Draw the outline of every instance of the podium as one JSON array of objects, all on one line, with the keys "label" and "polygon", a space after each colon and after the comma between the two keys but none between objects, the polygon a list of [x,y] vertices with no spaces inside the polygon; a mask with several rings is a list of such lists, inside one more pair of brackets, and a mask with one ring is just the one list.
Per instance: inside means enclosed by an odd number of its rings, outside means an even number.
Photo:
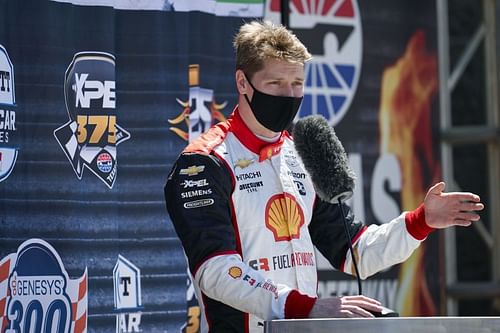
[{"label": "podium", "polygon": [[314,319],[278,320],[266,321],[264,325],[264,333],[301,333],[305,332],[324,333],[343,333],[347,332],[366,333],[430,333],[489,333],[496,332],[500,333],[500,317],[399,317],[395,318],[336,318]]}]

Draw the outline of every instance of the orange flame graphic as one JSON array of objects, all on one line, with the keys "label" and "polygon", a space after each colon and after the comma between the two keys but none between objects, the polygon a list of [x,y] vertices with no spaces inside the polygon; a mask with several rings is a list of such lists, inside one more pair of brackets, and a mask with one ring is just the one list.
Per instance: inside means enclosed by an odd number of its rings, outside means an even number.
[{"label": "orange flame graphic", "polygon": [[[431,119],[431,105],[438,88],[437,67],[437,60],[435,54],[428,53],[425,46],[426,42],[424,31],[417,31],[410,39],[404,54],[395,64],[387,68],[383,73],[380,110],[379,117],[381,148],[381,152],[394,154],[398,158],[402,171],[403,188],[401,194],[402,210],[414,210],[424,199],[428,186],[440,177],[440,165],[433,153]],[[400,276],[400,289],[397,301],[397,307],[402,316],[429,315],[436,315],[436,306],[430,294],[425,275],[424,264],[425,242],[406,262],[401,265]]]}]

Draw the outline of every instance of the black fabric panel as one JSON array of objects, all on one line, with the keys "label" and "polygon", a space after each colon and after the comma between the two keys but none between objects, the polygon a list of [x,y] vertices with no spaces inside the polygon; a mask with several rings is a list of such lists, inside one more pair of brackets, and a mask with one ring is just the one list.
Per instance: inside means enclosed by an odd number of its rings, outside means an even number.
[{"label": "black fabric panel", "polygon": [[[344,227],[341,210],[338,204],[332,204],[324,201],[317,197],[311,222],[309,225],[310,234],[314,244],[323,255],[334,267],[338,269],[344,260],[349,247]],[[354,239],[363,226],[361,222],[356,220],[349,207],[345,204],[342,204],[351,238]]]}]

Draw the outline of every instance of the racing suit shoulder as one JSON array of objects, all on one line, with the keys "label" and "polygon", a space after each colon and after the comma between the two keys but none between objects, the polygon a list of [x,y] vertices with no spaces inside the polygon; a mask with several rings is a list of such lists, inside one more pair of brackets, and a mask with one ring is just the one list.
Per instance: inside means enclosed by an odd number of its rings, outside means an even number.
[{"label": "racing suit shoulder", "polygon": [[193,141],[184,149],[183,153],[195,153],[204,155],[208,155],[219,145],[223,142],[226,136],[230,129],[230,121],[219,123],[212,127],[206,132]]}]

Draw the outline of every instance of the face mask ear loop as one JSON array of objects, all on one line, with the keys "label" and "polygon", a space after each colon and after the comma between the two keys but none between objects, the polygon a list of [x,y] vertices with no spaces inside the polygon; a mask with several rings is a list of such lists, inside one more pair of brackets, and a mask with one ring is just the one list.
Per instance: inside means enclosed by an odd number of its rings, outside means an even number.
[{"label": "face mask ear loop", "polygon": [[[243,72],[244,76],[246,80],[252,88],[254,91],[255,93],[256,89],[255,88],[248,78],[246,74],[246,73]],[[251,103],[250,99],[249,99],[247,94],[245,92],[244,96],[250,108],[251,108]]]}]

